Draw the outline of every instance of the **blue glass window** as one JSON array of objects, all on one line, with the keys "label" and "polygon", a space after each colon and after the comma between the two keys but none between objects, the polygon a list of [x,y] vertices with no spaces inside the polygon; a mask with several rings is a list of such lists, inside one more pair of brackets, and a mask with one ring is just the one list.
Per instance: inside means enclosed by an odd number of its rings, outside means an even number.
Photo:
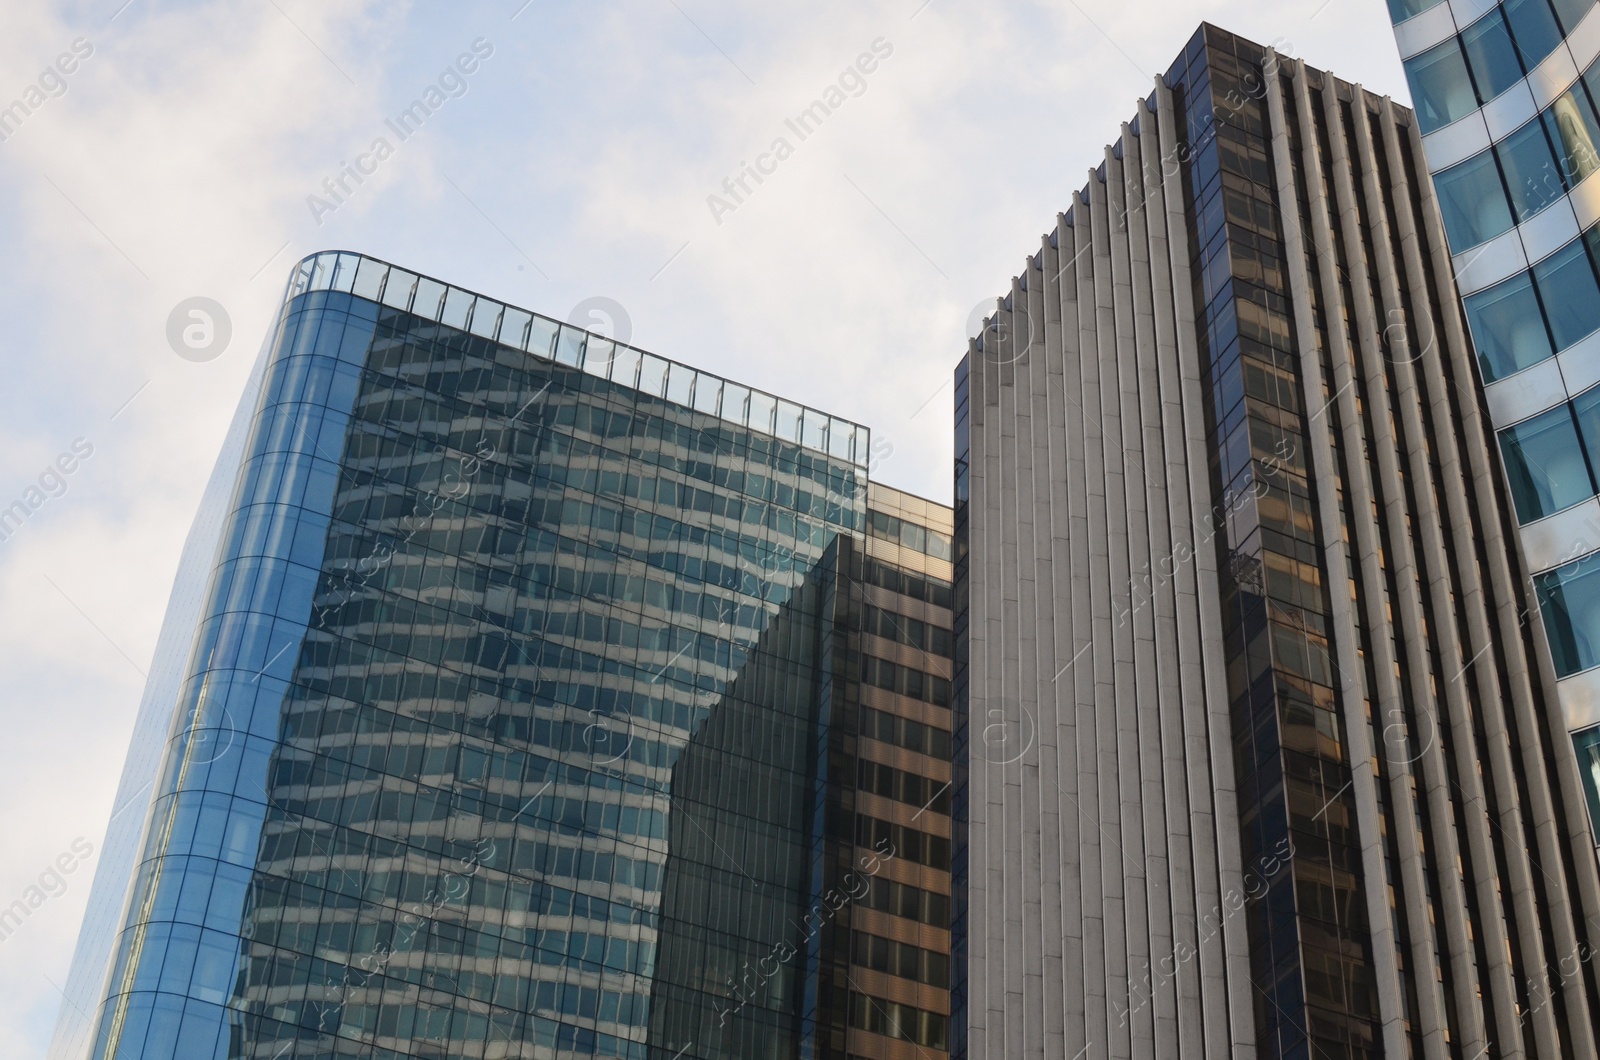
[{"label": "blue glass window", "polygon": [[1572,735],[1589,812],[1592,836],[1600,837],[1600,725]]},{"label": "blue glass window", "polygon": [[1574,186],[1600,167],[1600,121],[1587,94],[1580,85],[1575,87],[1555,100],[1542,116],[1554,145],[1563,175],[1569,186]]},{"label": "blue glass window", "polygon": [[1570,407],[1564,404],[1500,432],[1500,441],[1519,523],[1527,523],[1563,510],[1592,496],[1595,491]]},{"label": "blue glass window", "polygon": [[1530,70],[1553,51],[1562,38],[1561,30],[1546,0],[1507,0],[1503,8],[1524,67]]},{"label": "blue glass window", "polygon": [[1566,187],[1547,138],[1542,120],[1536,119],[1526,123],[1495,146],[1493,150],[1500,162],[1518,223],[1524,221],[1561,197],[1566,192]]},{"label": "blue glass window", "polygon": [[1546,329],[1530,275],[1524,273],[1464,299],[1466,312],[1485,382],[1501,379],[1547,358],[1555,352]]},{"label": "blue glass window", "polygon": [[1570,34],[1594,5],[1595,0],[1551,0],[1557,15],[1566,32]]},{"label": "blue glass window", "polygon": [[1565,349],[1600,327],[1600,291],[1584,240],[1577,239],[1534,266],[1533,271],[1557,350]]},{"label": "blue glass window", "polygon": [[1591,467],[1600,466],[1600,387],[1594,387],[1573,399],[1571,403],[1590,462]]},{"label": "blue glass window", "polygon": [[1421,131],[1427,133],[1456,121],[1477,109],[1478,103],[1462,49],[1454,37],[1406,61],[1404,65]]},{"label": "blue glass window", "polygon": [[1513,219],[1492,151],[1486,151],[1435,175],[1434,179],[1446,232],[1453,252],[1460,253],[1499,235],[1512,227]]},{"label": "blue glass window", "polygon": [[1486,102],[1496,97],[1524,77],[1524,71],[1517,58],[1517,53],[1501,10],[1497,8],[1461,32],[1461,40],[1480,98]]},{"label": "blue glass window", "polygon": [[1600,556],[1592,556],[1536,577],[1536,589],[1558,678],[1566,677],[1600,664]]},{"label": "blue glass window", "polygon": [[1437,5],[1442,0],[1387,0],[1392,23],[1398,24],[1412,17]]}]

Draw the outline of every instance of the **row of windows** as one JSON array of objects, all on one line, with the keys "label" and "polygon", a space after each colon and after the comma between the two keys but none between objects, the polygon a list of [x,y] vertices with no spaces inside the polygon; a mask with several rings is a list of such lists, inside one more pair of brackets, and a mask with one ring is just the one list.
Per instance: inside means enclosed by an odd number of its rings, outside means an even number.
[{"label": "row of windows", "polygon": [[923,1011],[910,1006],[853,992],[850,997],[849,1022],[851,1027],[892,1038],[909,1041],[929,1049],[943,1050],[947,1048],[947,1016]]},{"label": "row of windows", "polygon": [[949,583],[929,578],[871,559],[865,559],[863,563],[862,578],[865,582],[917,600],[922,600],[947,609],[952,606],[952,590]]},{"label": "row of windows", "polygon": [[862,613],[862,628],[865,632],[945,657],[953,655],[952,630],[868,605],[864,605]]},{"label": "row of windows", "polygon": [[1593,470],[1600,459],[1600,386],[1537,416],[1500,432],[1500,442],[1518,520],[1524,524],[1566,509],[1600,492]]},{"label": "row of windows", "polygon": [[953,560],[953,543],[951,537],[913,522],[889,515],[880,511],[873,510],[868,512],[867,525],[869,535],[894,542],[912,550],[945,560]]},{"label": "row of windows", "polygon": [[946,895],[880,877],[873,880],[868,894],[858,904],[865,908],[945,929],[951,927],[950,898]]},{"label": "row of windows", "polygon": [[950,812],[949,784],[861,758],[858,762],[858,786],[859,790],[932,811],[937,814],[948,816]]},{"label": "row of windows", "polygon": [[925,672],[869,656],[863,656],[861,682],[942,707],[949,707],[951,702],[951,686],[948,680]]},{"label": "row of windows", "polygon": [[[695,452],[737,454],[814,481],[840,492],[855,492],[848,483],[859,482],[855,469],[829,459],[824,453],[785,442],[759,429],[751,431],[730,422],[705,422],[703,418],[648,394],[543,363],[517,371],[498,361],[493,343],[441,328],[414,316],[385,308],[379,311],[376,335],[364,367],[404,381],[424,385],[434,395],[451,395],[471,404],[469,415],[481,415],[485,410],[511,418],[526,400],[538,392],[541,379],[557,373],[595,404],[607,400],[627,408],[635,420],[630,436],[658,440]],[[519,401],[496,401],[497,395],[526,394]],[[337,295],[328,297],[327,306],[339,305]],[[314,295],[303,304],[317,309]],[[536,384],[519,387],[517,381]]]},{"label": "row of windows", "polygon": [[1600,328],[1600,228],[1594,228],[1538,263],[1530,270],[1463,299],[1473,339],[1485,383],[1507,377],[1568,348]]},{"label": "row of windows", "polygon": [[1490,240],[1545,209],[1600,168],[1600,119],[1595,104],[1600,95],[1600,62],[1587,69],[1583,77],[1545,110],[1484,151],[1433,176],[1448,240],[1454,253],[1459,253]]},{"label": "row of windows", "polygon": [[951,869],[949,838],[929,834],[909,827],[887,822],[859,813],[856,818],[856,841],[858,846],[887,852],[894,858],[945,871]]},{"label": "row of windows", "polygon": [[852,940],[852,962],[859,966],[948,990],[950,982],[949,955],[862,932],[854,932]]},{"label": "row of windows", "polygon": [[1461,118],[1497,97],[1533,70],[1571,31],[1594,4],[1594,0],[1508,0],[1462,30],[1460,34],[1404,62],[1421,133],[1426,134]]},{"label": "row of windows", "polygon": [[951,732],[895,715],[863,706],[860,710],[860,735],[943,760],[949,760],[952,756]]}]

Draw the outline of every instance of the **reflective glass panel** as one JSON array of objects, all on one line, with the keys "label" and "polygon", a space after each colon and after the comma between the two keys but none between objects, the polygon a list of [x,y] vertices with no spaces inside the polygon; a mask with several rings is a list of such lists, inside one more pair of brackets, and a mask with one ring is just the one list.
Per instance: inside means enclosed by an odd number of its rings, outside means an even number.
[{"label": "reflective glass panel", "polygon": [[1566,677],[1600,664],[1600,555],[1591,557],[1536,577],[1535,582],[1557,676]]},{"label": "reflective glass panel", "polygon": [[1545,359],[1554,353],[1543,319],[1530,275],[1524,273],[1464,299],[1472,337],[1477,351],[1485,382],[1501,379]]},{"label": "reflective glass panel", "polygon": [[1596,0],[1551,0],[1558,18],[1567,33],[1571,33],[1594,6]]},{"label": "reflective glass panel", "polygon": [[546,359],[552,359],[555,341],[561,327],[555,322],[543,317],[535,316],[530,327],[526,351]]},{"label": "reflective glass panel", "polygon": [[615,348],[610,378],[615,382],[631,387],[635,385],[639,372],[641,354],[637,349],[620,345]]},{"label": "reflective glass panel", "polygon": [[479,298],[473,306],[470,321],[470,333],[484,338],[493,339],[497,333],[501,308],[500,304],[487,299]]},{"label": "reflective glass panel", "polygon": [[1532,69],[1554,49],[1561,39],[1561,30],[1546,0],[1508,0],[1502,6],[1510,26],[1514,41],[1525,68]]},{"label": "reflective glass panel", "polygon": [[383,294],[383,304],[395,308],[403,310],[409,309],[413,290],[417,279],[416,275],[397,268],[391,268]]},{"label": "reflective glass panel", "polygon": [[1569,185],[1575,185],[1600,168],[1600,122],[1583,86],[1575,86],[1553,102],[1543,115],[1551,140],[1555,144],[1564,177]]},{"label": "reflective glass panel", "polygon": [[638,385],[638,389],[647,394],[658,397],[662,395],[669,362],[644,352],[642,359]]},{"label": "reflective glass panel", "polygon": [[528,325],[533,315],[525,311],[507,306],[504,311],[499,331],[499,342],[520,349],[526,349],[526,337]]},{"label": "reflective glass panel", "polygon": [[1435,175],[1434,180],[1444,224],[1452,251],[1458,253],[1480,244],[1512,228],[1513,219],[1492,151],[1487,151]]},{"label": "reflective glass panel", "polygon": [[573,325],[562,325],[555,352],[555,358],[559,363],[575,367],[581,363],[583,346],[587,333]]},{"label": "reflective glass panel", "polygon": [[1600,725],[1572,735],[1590,818],[1591,837],[1600,837]]},{"label": "reflective glass panel", "polygon": [[1398,24],[1412,17],[1437,5],[1443,0],[1387,0],[1392,23]]},{"label": "reflective glass panel", "polygon": [[1557,351],[1565,349],[1600,327],[1600,289],[1583,239],[1577,239],[1533,267],[1533,272]]},{"label": "reflective glass panel", "polygon": [[1484,102],[1491,100],[1520,80],[1524,74],[1502,12],[1498,7],[1462,32],[1461,39],[1478,92]]},{"label": "reflective glass panel", "polygon": [[770,395],[757,391],[751,391],[749,404],[750,410],[748,424],[753,429],[773,434],[773,420],[776,404],[776,400]]},{"label": "reflective glass panel", "polygon": [[1561,172],[1557,165],[1541,119],[1536,119],[1526,123],[1493,148],[1500,162],[1518,223],[1524,221],[1561,197],[1566,189]]},{"label": "reflective glass panel", "polygon": [[1478,103],[1461,48],[1454,37],[1404,62],[1421,131],[1427,133],[1451,123],[1477,109]]},{"label": "reflective glass panel", "polygon": [[423,276],[417,282],[415,295],[411,311],[417,315],[429,320],[438,320],[441,302],[446,292],[445,285]]},{"label": "reflective glass panel", "polygon": [[1564,403],[1554,409],[1500,432],[1500,440],[1519,522],[1527,523],[1565,509],[1593,495],[1594,489],[1570,407]]},{"label": "reflective glass panel", "polygon": [[1600,387],[1595,387],[1572,399],[1572,408],[1592,467],[1600,465]]},{"label": "reflective glass panel", "polygon": [[357,296],[376,301],[382,288],[382,283],[388,271],[388,266],[381,262],[370,259],[362,259],[359,265],[353,291]]},{"label": "reflective glass panel", "polygon": [[735,422],[745,423],[749,390],[744,386],[726,381],[723,385],[723,395],[721,403],[721,415]]}]

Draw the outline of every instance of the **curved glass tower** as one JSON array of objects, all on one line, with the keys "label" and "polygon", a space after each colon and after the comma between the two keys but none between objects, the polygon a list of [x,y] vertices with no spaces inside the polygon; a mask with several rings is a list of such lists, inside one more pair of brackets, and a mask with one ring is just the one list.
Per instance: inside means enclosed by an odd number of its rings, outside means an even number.
[{"label": "curved glass tower", "polygon": [[1593,0],[1388,0],[1476,354],[1484,401],[1498,437],[1522,549],[1533,578],[1562,704],[1583,767],[1593,821],[1600,828],[1600,453],[1600,175],[1600,10]]},{"label": "curved glass tower", "polygon": [[[803,1043],[842,1029],[857,1008],[913,1014],[861,1030],[943,1049],[949,945],[912,930],[929,904],[888,909],[903,893],[949,895],[948,796],[914,828],[856,820],[856,738],[863,699],[911,719],[937,713],[948,781],[949,600],[916,666],[862,663],[861,640],[832,636],[859,618],[878,520],[869,523],[865,428],[363,256],[324,252],[299,264],[208,504],[215,532],[194,538],[181,585],[204,588],[171,614],[123,791],[107,850],[121,853],[97,882],[54,1055],[101,1058],[464,1057],[800,1057]],[[924,940],[868,997],[832,988],[853,953],[852,916],[885,937],[861,950],[869,963],[896,935]],[[905,770],[884,772],[884,792],[938,795]],[[949,519],[941,532],[917,530],[918,549],[942,548],[948,594]],[[859,682],[890,671],[890,693],[865,695]]]}]

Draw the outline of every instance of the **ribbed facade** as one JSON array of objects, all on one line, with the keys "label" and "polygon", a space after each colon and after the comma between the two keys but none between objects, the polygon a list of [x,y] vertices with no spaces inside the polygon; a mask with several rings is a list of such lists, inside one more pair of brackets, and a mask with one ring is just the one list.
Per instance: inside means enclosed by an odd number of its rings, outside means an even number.
[{"label": "ribbed facade", "polygon": [[1534,604],[1451,276],[1451,259],[1412,113],[1349,84],[1205,25],[1071,201],[958,369],[956,403],[957,970],[954,1055],[969,1057],[1593,1057],[1600,1002],[1590,957],[1600,937],[1600,887],[1550,653],[1528,611]]},{"label": "ribbed facade", "polygon": [[1600,828],[1600,248],[1600,8],[1591,0],[1390,0],[1396,35],[1416,106],[1426,166],[1435,187],[1490,422],[1496,433],[1520,531],[1515,538],[1538,592],[1539,614],[1533,621],[1550,643],[1560,699],[1581,760],[1595,827]]}]

